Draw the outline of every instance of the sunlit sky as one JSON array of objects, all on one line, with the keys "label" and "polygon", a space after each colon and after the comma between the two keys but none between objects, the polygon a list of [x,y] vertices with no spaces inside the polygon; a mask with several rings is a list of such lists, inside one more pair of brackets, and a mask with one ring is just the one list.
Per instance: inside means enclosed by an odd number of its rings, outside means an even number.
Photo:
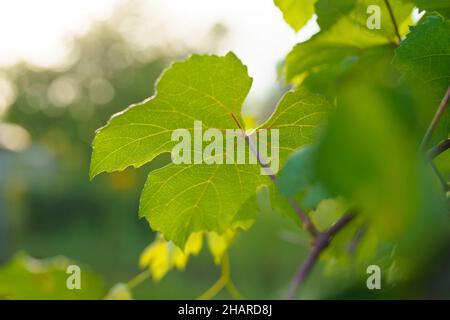
[{"label": "sunlit sky", "polygon": [[[249,73],[255,79],[250,98],[261,98],[265,96],[276,81],[276,66],[296,43],[306,39],[318,29],[313,20],[297,35],[284,21],[281,13],[274,5],[272,0],[144,0],[146,11],[169,28],[163,28],[159,37],[171,37],[182,38],[185,42],[194,46],[198,38],[218,22],[224,23],[228,29],[227,41],[221,45],[219,53],[223,54],[230,50],[234,51],[249,68]],[[125,0],[97,0],[93,1],[81,0],[15,0],[7,1],[1,0],[0,5],[0,68],[17,63],[20,59],[39,66],[50,67],[63,63],[70,51],[66,41],[72,35],[81,35],[87,32],[93,21],[108,19],[114,11],[115,6],[119,5]]]}]

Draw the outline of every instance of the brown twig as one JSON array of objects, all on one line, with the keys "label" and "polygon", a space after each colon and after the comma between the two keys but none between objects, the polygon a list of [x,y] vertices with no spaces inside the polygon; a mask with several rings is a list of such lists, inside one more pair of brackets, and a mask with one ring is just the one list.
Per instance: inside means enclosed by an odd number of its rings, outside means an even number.
[{"label": "brown twig", "polygon": [[327,248],[332,238],[354,218],[354,213],[350,212],[345,214],[332,226],[325,232],[318,234],[316,238],[315,244],[310,254],[304,263],[300,267],[297,273],[291,282],[291,284],[286,296],[286,299],[293,299],[299,287],[304,281],[308,275],[310,271],[315,264],[323,250]]},{"label": "brown twig", "polygon": [[448,191],[450,190],[450,187],[448,183],[444,177],[440,172],[433,160],[442,153],[449,149],[450,147],[450,139],[446,139],[431,149],[427,152],[427,156],[430,162],[430,164],[433,170],[438,178],[440,183],[441,183],[443,190],[447,192]]},{"label": "brown twig", "polygon": [[[449,102],[450,98],[450,85],[446,93],[443,98],[427,130],[421,143],[421,149],[425,150],[431,139],[433,133],[444,113]],[[427,154],[430,160],[431,165],[439,180],[444,190],[447,191],[449,190],[449,186],[447,182],[443,177],[435,165],[433,159],[441,153],[445,151],[450,147],[449,145],[450,143],[448,139],[439,144],[428,152]]]},{"label": "brown twig", "polygon": [[433,133],[439,122],[445,111],[450,99],[450,85],[438,108],[429,126],[421,143],[421,146],[422,150],[426,148],[430,140]]},{"label": "brown twig", "polygon": [[393,24],[396,35],[398,38],[399,43],[402,41],[401,36],[399,31],[398,24],[397,24],[393,10],[388,0],[384,0],[384,1],[386,5],[391,19]]},{"label": "brown twig", "polygon": [[[293,299],[298,288],[306,278],[310,271],[325,248],[327,248],[330,242],[336,234],[352,220],[354,216],[354,212],[349,212],[345,214],[332,226],[325,232],[319,232],[309,217],[297,203],[293,198],[288,198],[289,202],[292,207],[299,216],[306,230],[310,233],[313,238],[313,248],[310,254],[306,260],[302,265],[293,279],[286,297],[288,299]],[[241,129],[244,137],[248,144],[250,149],[256,157],[258,162],[275,184],[277,179],[272,170],[264,162],[249,136],[248,136],[235,115],[231,112],[231,116],[239,129]]]},{"label": "brown twig", "polygon": [[446,139],[438,144],[438,145],[434,147],[427,152],[428,158],[432,160],[450,148],[450,139]]}]

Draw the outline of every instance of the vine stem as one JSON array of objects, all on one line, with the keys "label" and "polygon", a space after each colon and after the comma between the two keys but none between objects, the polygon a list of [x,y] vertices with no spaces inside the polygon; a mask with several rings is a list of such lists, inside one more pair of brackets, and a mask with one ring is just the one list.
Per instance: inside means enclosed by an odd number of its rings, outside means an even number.
[{"label": "vine stem", "polygon": [[391,20],[393,24],[396,35],[400,44],[401,41],[401,36],[399,31],[398,24],[397,24],[393,10],[389,2],[389,0],[384,0],[385,3],[389,13]]},{"label": "vine stem", "polygon": [[[299,216],[306,230],[310,233],[313,238],[313,248],[310,254],[306,260],[302,265],[293,279],[286,297],[288,299],[292,299],[297,291],[298,288],[306,278],[315,264],[320,255],[329,244],[333,237],[353,219],[355,213],[349,212],[345,214],[332,226],[325,232],[319,232],[309,217],[297,203],[294,199],[288,198],[290,204]],[[277,178],[273,172],[265,163],[261,157],[256,147],[239,122],[236,116],[232,112],[230,114],[237,126],[242,132],[248,144],[250,149],[256,157],[258,162],[266,172],[274,183],[276,184]]]},{"label": "vine stem", "polygon": [[138,274],[133,278],[126,283],[127,286],[130,290],[138,286],[150,277],[150,271],[151,270],[147,269],[142,272]]},{"label": "vine stem", "polygon": [[450,98],[450,85],[438,108],[429,126],[421,143],[421,148],[424,149],[426,148],[430,140],[433,133],[444,113],[449,102]]},{"label": "vine stem", "polygon": [[213,285],[197,298],[197,300],[210,300],[214,298],[221,290],[225,288],[233,299],[240,300],[245,299],[242,295],[238,290],[234,284],[231,278],[231,272],[229,258],[228,254],[225,254],[222,259],[222,268],[220,277]]},{"label": "vine stem", "polygon": [[446,192],[450,190],[450,186],[447,182],[443,175],[442,175],[437,167],[433,161],[431,159],[430,163],[431,167],[436,175],[441,185],[444,192]]},{"label": "vine stem", "polygon": [[[273,171],[266,165],[264,160],[259,153],[257,148],[254,144],[250,137],[245,131],[243,127],[242,127],[234,113],[230,113],[230,114],[237,126],[241,131],[252,153],[256,156],[257,160],[260,165],[266,172],[272,181],[276,184],[277,178]],[[301,208],[293,198],[287,198],[291,206],[298,215],[304,227],[310,234],[313,238],[317,237],[319,233],[311,220],[304,210]]]},{"label": "vine stem", "polygon": [[325,232],[318,234],[313,248],[311,252],[305,261],[300,267],[297,273],[291,282],[289,289],[286,295],[286,299],[290,300],[293,299],[299,287],[304,281],[317,261],[321,254],[328,246],[333,237],[343,228],[354,218],[354,213],[346,213],[332,226]]},{"label": "vine stem", "polygon": [[429,150],[427,154],[429,158],[429,159],[433,159],[440,155],[440,154],[444,152],[450,148],[450,138],[445,140],[444,140],[441,142],[436,146]]},{"label": "vine stem", "polygon": [[435,162],[434,164],[434,159],[442,153],[443,153],[450,148],[450,139],[446,139],[438,144],[438,145],[434,147],[427,152],[427,156],[429,159],[431,166],[433,170],[437,176],[442,186],[444,191],[449,191],[450,187],[446,180],[440,172],[436,166]]},{"label": "vine stem", "polygon": [[214,298],[225,286],[226,284],[224,278],[221,276],[213,285],[197,298],[197,300],[210,300]]}]

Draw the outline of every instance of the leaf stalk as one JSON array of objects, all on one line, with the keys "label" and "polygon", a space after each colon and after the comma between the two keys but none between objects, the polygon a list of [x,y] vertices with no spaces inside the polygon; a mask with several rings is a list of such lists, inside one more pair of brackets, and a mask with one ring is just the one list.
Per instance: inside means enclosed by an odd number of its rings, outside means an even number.
[{"label": "leaf stalk", "polygon": [[286,295],[286,299],[291,300],[294,298],[297,291],[299,287],[305,280],[309,274],[311,270],[316,263],[322,252],[327,248],[334,236],[350,222],[354,218],[355,214],[352,212],[348,212],[341,217],[338,221],[325,232],[319,233],[317,237],[313,248],[311,252],[305,261],[300,267],[297,273],[292,280],[288,291]]}]

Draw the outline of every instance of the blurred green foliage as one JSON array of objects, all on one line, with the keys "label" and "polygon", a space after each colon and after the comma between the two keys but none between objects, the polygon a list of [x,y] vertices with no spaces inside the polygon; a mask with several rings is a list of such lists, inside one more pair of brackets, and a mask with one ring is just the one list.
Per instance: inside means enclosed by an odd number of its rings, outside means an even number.
[{"label": "blurred green foliage", "polygon": [[3,299],[36,299],[40,300],[53,299],[59,299],[63,300],[70,299],[100,299],[104,297],[105,293],[105,289],[104,284],[100,278],[85,267],[80,267],[83,271],[82,277],[80,277],[80,286],[81,290],[74,289],[70,290],[66,287],[66,282],[68,275],[66,272],[67,268],[74,263],[61,256],[43,260],[37,260],[23,253],[18,253],[4,266],[0,270],[0,297]]}]

